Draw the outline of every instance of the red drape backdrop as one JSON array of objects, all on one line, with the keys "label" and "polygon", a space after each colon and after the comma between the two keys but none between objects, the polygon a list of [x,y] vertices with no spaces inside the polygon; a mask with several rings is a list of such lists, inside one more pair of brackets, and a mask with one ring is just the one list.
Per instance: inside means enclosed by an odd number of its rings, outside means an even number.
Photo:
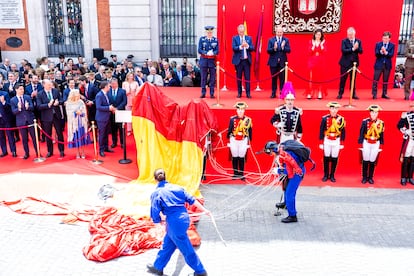
[{"label": "red drape backdrop", "polygon": [[[342,18],[339,32],[325,35],[328,49],[326,79],[331,79],[340,75],[338,62],[340,57],[341,40],[346,37],[346,29],[352,25],[356,30],[356,36],[362,40],[363,52],[359,68],[363,74],[372,78],[375,58],[374,51],[375,43],[381,40],[383,31],[390,31],[392,35],[391,41],[397,45],[402,7],[402,0],[396,0],[391,3],[385,0],[343,0]],[[226,43],[220,42],[220,55],[219,59],[221,64],[229,74],[235,76],[235,70],[231,62],[232,51],[231,46],[231,37],[237,33],[237,26],[243,23],[244,16],[243,7],[245,5],[245,18],[248,29],[248,33],[255,41],[258,28],[262,6],[264,6],[263,35],[263,47],[260,59],[260,71],[261,79],[269,79],[270,73],[267,64],[268,55],[266,51],[268,39],[273,36],[273,24],[274,0],[257,1],[247,0],[235,2],[230,0],[218,0],[218,8],[217,37],[222,38],[222,27],[224,22]],[[292,52],[288,55],[289,65],[299,75],[307,78],[309,74],[306,66],[307,56],[307,47],[312,35],[308,34],[285,34],[290,40]],[[370,88],[372,83],[360,76],[357,79],[357,88]],[[305,88],[306,83],[290,74],[288,79],[294,82],[295,88]],[[227,87],[235,90],[236,86],[235,80],[231,77],[227,77]],[[328,88],[338,88],[339,80],[328,83]],[[268,80],[259,84],[263,88],[270,88],[271,82]],[[223,19],[223,4],[225,8],[225,16]],[[252,80],[255,80],[253,70],[252,65]],[[227,43],[226,52],[223,46]],[[257,85],[253,82],[252,87]],[[224,80],[222,74],[220,79]]]}]

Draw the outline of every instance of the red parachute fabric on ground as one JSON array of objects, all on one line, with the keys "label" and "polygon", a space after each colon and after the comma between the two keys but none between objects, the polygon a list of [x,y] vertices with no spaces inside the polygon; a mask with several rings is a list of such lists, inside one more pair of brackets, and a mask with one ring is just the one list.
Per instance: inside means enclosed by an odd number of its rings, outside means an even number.
[{"label": "red parachute fabric on ground", "polygon": [[[89,244],[83,248],[83,254],[88,259],[103,262],[121,256],[138,255],[148,249],[161,247],[162,242],[163,232],[152,223],[149,219],[145,219],[137,220],[131,217],[119,214],[116,208],[112,207],[104,207],[99,210],[90,222],[89,226],[89,230],[92,236]],[[158,229],[158,232],[153,230]]]}]

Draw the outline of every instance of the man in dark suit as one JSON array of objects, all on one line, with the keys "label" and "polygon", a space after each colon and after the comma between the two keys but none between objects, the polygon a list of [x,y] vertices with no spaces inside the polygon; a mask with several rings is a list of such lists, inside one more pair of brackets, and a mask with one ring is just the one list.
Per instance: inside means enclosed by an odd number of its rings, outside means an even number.
[{"label": "man in dark suit", "polygon": [[[346,82],[348,75],[352,74],[352,70],[347,73],[353,66],[355,61],[357,68],[359,65],[359,55],[363,52],[361,40],[355,37],[356,31],[352,26],[347,29],[347,38],[342,40],[341,50],[342,54],[339,62],[340,66],[340,75],[342,76],[340,80],[340,85],[338,94],[337,99],[342,99],[342,95],[343,95]],[[354,99],[359,99],[356,94],[356,75],[355,73],[354,88],[353,86],[352,97]],[[352,81],[352,77],[350,77],[350,85]]]},{"label": "man in dark suit", "polygon": [[[118,82],[116,78],[113,78],[111,82],[111,87],[109,93],[109,97],[111,105],[113,105],[116,109],[117,110],[125,110],[125,107],[127,103],[127,99],[126,92],[124,89],[120,88]],[[119,132],[119,136],[121,145],[122,147],[124,144],[122,132],[122,123],[117,123],[115,120],[115,113],[111,113],[111,125],[112,143],[111,148],[115,148],[117,146],[118,138],[118,134]]]},{"label": "man in dark suit", "polygon": [[[10,72],[8,72],[8,82],[6,82],[3,86],[3,91],[7,92],[8,93],[10,98],[14,97],[16,94],[16,86],[19,84],[18,73]],[[15,141],[17,142],[20,141],[19,135],[17,130],[13,131],[15,137]],[[17,126],[16,125],[14,120],[13,119],[12,126],[13,127]]]},{"label": "man in dark suit", "polygon": [[394,50],[395,48],[394,44],[390,42],[391,34],[390,32],[384,32],[382,38],[381,42],[376,43],[375,50],[376,60],[374,66],[374,81],[372,85],[372,93],[373,99],[377,99],[377,88],[379,79],[382,73],[383,79],[383,83],[382,98],[389,99],[387,92],[388,82],[390,74],[390,71],[392,67],[392,58],[394,54]]},{"label": "man in dark suit", "polygon": [[242,75],[244,74],[246,94],[247,98],[251,98],[250,91],[250,69],[252,61],[251,52],[255,50],[250,36],[245,35],[245,26],[242,24],[237,27],[238,35],[232,37],[232,47],[233,51],[232,64],[234,64],[236,69],[237,82],[238,92],[237,98],[240,98],[242,95]]},{"label": "man in dark suit", "polygon": [[63,129],[64,125],[63,116],[60,106],[63,105],[63,101],[61,95],[57,89],[53,88],[53,84],[50,80],[46,79],[43,81],[44,89],[38,93],[37,100],[37,107],[41,114],[41,118],[43,129],[46,134],[46,140],[48,152],[46,157],[51,157],[53,154],[52,127],[54,127],[58,140],[58,148],[60,152],[60,157],[64,157],[64,146]]},{"label": "man in dark suit", "polygon": [[111,131],[111,114],[117,110],[110,102],[108,93],[110,89],[110,84],[106,81],[102,81],[100,84],[100,91],[96,96],[95,102],[96,104],[96,120],[98,128],[99,136],[99,146],[100,156],[105,157],[105,152],[113,152],[113,150],[108,148],[108,136]]},{"label": "man in dark suit", "polygon": [[277,78],[279,78],[280,87],[280,91],[282,90],[284,85],[285,79],[285,74],[279,71],[284,68],[287,61],[287,54],[291,52],[290,44],[288,39],[283,36],[283,28],[280,26],[275,26],[275,32],[276,36],[269,39],[268,44],[267,51],[269,55],[268,63],[266,63],[270,66],[270,70],[272,77],[272,91],[271,98],[276,98],[277,82]]},{"label": "man in dark suit", "polygon": [[37,145],[34,127],[25,127],[33,124],[34,120],[34,114],[33,112],[34,108],[33,103],[29,95],[24,95],[24,86],[19,84],[15,87],[16,89],[16,95],[10,101],[11,108],[12,112],[16,117],[16,123],[17,127],[21,127],[20,132],[22,139],[23,146],[25,153],[23,159],[29,159],[28,134],[30,134],[34,149],[37,156]]},{"label": "man in dark suit", "polygon": [[[79,88],[81,92],[81,99],[85,102],[87,110],[88,119],[88,123],[89,122],[95,121],[96,108],[95,103],[95,99],[96,95],[98,92],[98,90],[94,84],[91,84],[85,76],[80,76],[79,79],[80,83]],[[93,75],[94,78],[94,73],[88,73]]]},{"label": "man in dark suit", "polygon": [[11,130],[1,130],[3,128],[10,128],[14,122],[15,118],[11,110],[10,102],[10,98],[7,92],[3,91],[0,91],[0,145],[2,151],[1,158],[8,155],[6,143],[6,134],[7,136],[8,144],[13,157],[16,157],[16,148],[14,135]]}]

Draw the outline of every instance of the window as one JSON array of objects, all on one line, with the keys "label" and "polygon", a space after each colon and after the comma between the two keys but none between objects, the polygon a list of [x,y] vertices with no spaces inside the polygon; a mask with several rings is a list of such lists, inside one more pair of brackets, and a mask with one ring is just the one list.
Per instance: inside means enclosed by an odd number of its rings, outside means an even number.
[{"label": "window", "polygon": [[195,0],[160,0],[160,17],[160,53],[161,57],[181,57],[185,56],[190,57],[196,57],[197,53],[197,49],[195,31]]},{"label": "window", "polygon": [[83,42],[82,16],[81,11],[81,0],[47,0],[46,3],[47,38],[48,50],[48,56],[57,56],[60,54],[71,56],[84,55]]}]

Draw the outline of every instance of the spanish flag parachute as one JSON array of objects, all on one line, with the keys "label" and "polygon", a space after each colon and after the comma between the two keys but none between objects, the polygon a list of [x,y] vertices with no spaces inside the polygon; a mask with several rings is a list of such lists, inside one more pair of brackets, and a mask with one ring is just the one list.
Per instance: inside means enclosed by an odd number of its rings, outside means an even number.
[{"label": "spanish flag parachute", "polygon": [[132,123],[137,150],[137,161],[139,172],[138,183],[154,183],[153,173],[156,168],[164,168],[167,174],[167,181],[183,186],[190,193],[197,196],[202,170],[204,139],[210,131],[217,132],[218,126],[216,116],[204,101],[196,99],[190,101],[186,106],[180,106],[161,92],[159,88],[149,83],[145,83],[134,98],[132,114]]}]

